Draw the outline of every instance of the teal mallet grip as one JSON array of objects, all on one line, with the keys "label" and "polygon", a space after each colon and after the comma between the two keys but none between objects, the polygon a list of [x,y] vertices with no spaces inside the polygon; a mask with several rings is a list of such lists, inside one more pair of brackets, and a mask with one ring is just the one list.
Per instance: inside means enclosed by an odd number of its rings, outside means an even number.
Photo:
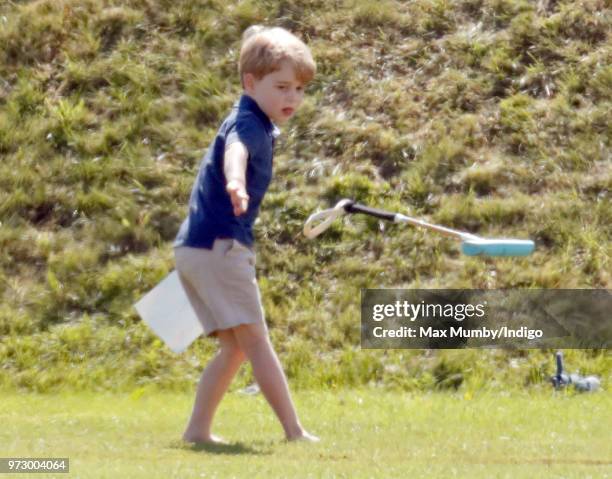
[{"label": "teal mallet grip", "polygon": [[462,253],[469,256],[526,256],[532,253],[535,248],[534,242],[530,240],[512,239],[490,239],[479,238],[464,240],[461,245]]}]

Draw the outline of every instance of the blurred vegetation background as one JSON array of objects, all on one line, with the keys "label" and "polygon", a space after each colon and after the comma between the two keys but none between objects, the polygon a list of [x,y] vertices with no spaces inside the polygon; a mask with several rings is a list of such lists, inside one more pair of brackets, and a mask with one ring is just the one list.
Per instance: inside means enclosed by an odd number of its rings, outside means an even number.
[{"label": "blurred vegetation background", "polygon": [[[412,1],[320,0],[124,0],[8,0],[0,8],[0,387],[39,391],[149,387],[191,389],[216,344],[201,338],[179,357],[169,352],[139,319],[132,305],[175,267],[170,245],[187,211],[188,197],[203,155],[222,120],[241,93],[237,67],[241,32],[252,23],[283,26],[301,36],[312,48],[319,70],[295,119],[282,128],[275,156],[275,176],[257,226],[258,275],[271,335],[292,384],[297,387],[339,387],[365,384],[399,389],[544,387],[554,370],[552,351],[359,350],[359,288],[610,288],[612,208],[610,202],[612,81],[611,6],[608,0],[418,0]],[[489,259],[461,257],[455,242],[424,231],[382,223],[363,216],[347,217],[314,242],[303,237],[300,230],[309,213],[346,197],[483,235],[529,237],[537,242],[535,255],[522,259]],[[565,351],[568,369],[611,377],[612,363],[606,350]],[[234,388],[253,381],[249,367],[243,367]]]}]

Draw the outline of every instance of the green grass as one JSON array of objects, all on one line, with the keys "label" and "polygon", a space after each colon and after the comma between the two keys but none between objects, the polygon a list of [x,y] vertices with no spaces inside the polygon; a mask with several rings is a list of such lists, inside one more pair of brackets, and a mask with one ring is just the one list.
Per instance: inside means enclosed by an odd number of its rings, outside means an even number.
[{"label": "green grass", "polygon": [[264,478],[308,477],[385,478],[425,477],[430,478],[466,477],[473,478],[606,478],[612,472],[612,449],[609,442],[609,413],[612,403],[609,393],[578,395],[548,391],[532,394],[516,392],[462,394],[440,393],[423,394],[393,393],[375,389],[341,389],[333,391],[301,391],[294,396],[304,426],[323,437],[320,444],[283,443],[282,429],[262,396],[246,396],[233,391],[225,397],[216,415],[215,432],[230,441],[229,446],[209,447],[183,444],[179,439],[192,405],[192,396],[144,389],[128,394],[89,393],[48,395],[4,395],[0,407],[2,455],[6,457],[70,457],[70,477],[83,478],[259,477]]},{"label": "green grass", "polygon": [[[612,357],[607,350],[564,350],[567,371],[601,376],[604,391],[593,395],[553,394],[547,381],[555,368],[552,350],[363,350],[359,348],[359,288],[611,288],[612,220],[611,188],[612,82],[609,2],[598,0],[428,0],[402,1],[238,0],[195,2],[188,0],[23,0],[0,3],[0,447],[2,456],[69,456],[74,477],[334,477],[599,478],[612,476],[609,422]],[[311,47],[319,69],[300,112],[282,130],[275,154],[275,175],[256,228],[259,282],[272,340],[288,377],[304,425],[323,438],[323,444],[284,444],[280,427],[262,397],[238,394],[253,378],[250,366],[242,367],[219,411],[216,432],[233,442],[228,448],[190,448],[178,440],[190,412],[198,374],[216,350],[214,341],[199,339],[185,354],[173,355],[139,319],[132,305],[174,268],[171,243],[186,213],[189,196],[203,153],[240,91],[236,65],[243,29],[254,23],[285,26],[300,35]],[[356,216],[345,217],[314,242],[300,234],[307,215],[344,197],[484,235],[528,237],[536,241],[536,254],[524,259],[479,259],[459,256],[457,244],[436,235]]]}]

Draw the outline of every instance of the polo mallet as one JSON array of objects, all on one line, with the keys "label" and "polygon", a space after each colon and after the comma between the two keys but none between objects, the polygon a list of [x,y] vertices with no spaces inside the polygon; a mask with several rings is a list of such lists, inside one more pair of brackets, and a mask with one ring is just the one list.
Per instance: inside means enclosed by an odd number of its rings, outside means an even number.
[{"label": "polo mallet", "polygon": [[343,199],[337,203],[335,207],[312,214],[307,220],[303,229],[304,234],[309,238],[314,238],[324,231],[338,218],[347,213],[361,213],[398,223],[408,223],[412,225],[423,227],[460,240],[462,253],[469,256],[526,256],[533,252],[535,246],[533,241],[517,239],[485,239],[472,234],[451,229],[446,227],[433,224],[398,213],[390,212],[365,206],[348,199]]}]

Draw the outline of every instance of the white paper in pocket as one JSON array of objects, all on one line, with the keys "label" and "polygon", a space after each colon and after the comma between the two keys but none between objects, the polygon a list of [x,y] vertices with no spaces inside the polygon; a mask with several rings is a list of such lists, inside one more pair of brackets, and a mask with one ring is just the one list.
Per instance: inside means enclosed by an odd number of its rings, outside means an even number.
[{"label": "white paper in pocket", "polygon": [[204,331],[196,315],[182,286],[176,270],[174,270],[149,292],[145,295],[134,305],[143,321],[161,338],[168,347],[176,353],[182,353]]}]

